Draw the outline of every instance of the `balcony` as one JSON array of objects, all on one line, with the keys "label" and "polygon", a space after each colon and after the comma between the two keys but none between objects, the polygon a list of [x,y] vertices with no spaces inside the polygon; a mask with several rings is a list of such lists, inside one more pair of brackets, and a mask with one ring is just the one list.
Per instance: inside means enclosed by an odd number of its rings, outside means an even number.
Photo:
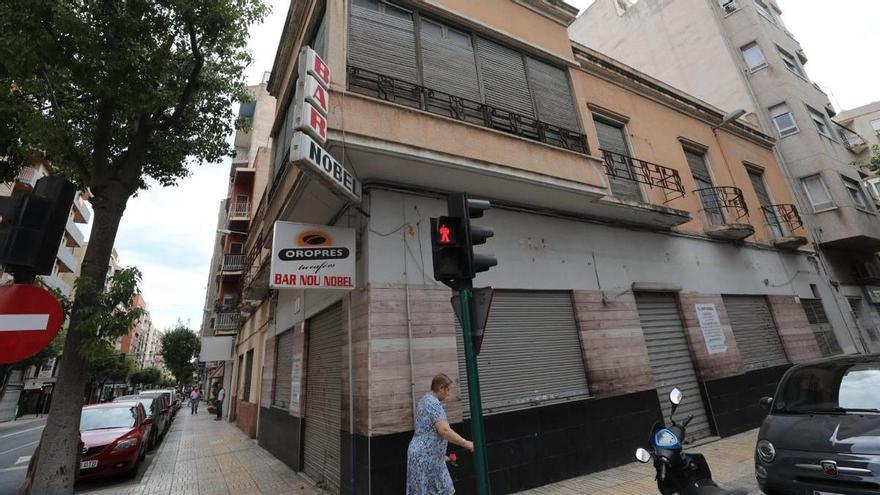
[{"label": "balcony", "polygon": [[68,217],[65,229],[65,243],[67,247],[77,247],[75,248],[83,247],[84,243],[84,234],[80,230],[72,218]]},{"label": "balcony", "polygon": [[219,312],[215,314],[213,326],[216,335],[229,334],[235,333],[241,325],[241,317],[240,313],[236,311],[237,312]]},{"label": "balcony", "polygon": [[880,269],[876,261],[871,261],[867,262],[858,262],[853,265],[853,270],[852,277],[854,282],[859,285],[880,285]]},{"label": "balcony", "polygon": [[851,152],[855,154],[860,154],[868,148],[868,145],[864,138],[857,134],[842,132],[840,133],[844,146]]},{"label": "balcony", "polygon": [[76,271],[78,263],[78,261],[71,251],[67,247],[62,244],[59,248],[56,255],[59,272],[66,273],[72,273]]},{"label": "balcony", "polygon": [[248,156],[249,148],[247,147],[236,146],[234,150],[234,154],[232,158],[232,162],[233,168],[238,167],[248,167]]},{"label": "balcony", "polygon": [[230,222],[239,221],[248,221],[250,218],[251,205],[250,201],[236,201],[229,204],[228,213],[228,219]]},{"label": "balcony", "polygon": [[66,297],[70,296],[71,292],[70,286],[65,282],[57,275],[52,275],[50,276],[42,276],[41,279],[42,281],[47,287],[58,290],[60,293]]},{"label": "balcony", "polygon": [[586,136],[576,131],[563,128],[526,116],[394,78],[365,69],[348,66],[348,89],[354,92],[450,118],[526,138],[580,153],[587,153]]},{"label": "balcony", "polygon": [[41,171],[34,167],[28,166],[23,166],[16,177],[14,186],[15,190],[25,191],[29,192],[33,190],[37,181],[45,175]]},{"label": "balcony", "polygon": [[773,243],[775,247],[782,249],[795,250],[807,244],[807,237],[794,234],[795,230],[799,229],[803,226],[803,222],[794,204],[779,204],[774,205],[763,206],[762,211],[766,221],[774,238]]},{"label": "balcony", "polygon": [[705,229],[706,235],[713,238],[731,241],[740,241],[754,234],[755,229],[751,224],[741,222],[744,218],[748,221],[748,210],[741,189],[731,186],[718,186],[698,189],[693,192],[701,198],[704,213],[709,223]]},{"label": "balcony", "polygon": [[245,254],[224,254],[221,260],[220,269],[221,274],[241,274],[244,268]]},{"label": "balcony", "polygon": [[79,194],[74,200],[72,209],[74,222],[79,223],[88,223],[91,219],[91,211],[86,204],[87,201]]}]

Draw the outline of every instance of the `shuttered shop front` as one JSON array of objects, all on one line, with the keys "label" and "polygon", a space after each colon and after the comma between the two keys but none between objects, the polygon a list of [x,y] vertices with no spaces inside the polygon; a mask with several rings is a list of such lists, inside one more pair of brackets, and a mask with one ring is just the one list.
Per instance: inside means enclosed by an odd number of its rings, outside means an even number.
[{"label": "shuttered shop front", "polygon": [[[483,408],[486,415],[585,398],[588,394],[587,380],[570,293],[566,292],[499,290],[495,292],[481,351],[478,360]],[[461,392],[465,417],[470,417],[464,349],[461,330],[457,325],[457,341]]]},{"label": "shuttered shop front", "polygon": [[287,409],[290,405],[293,350],[293,342],[294,330],[289,330],[277,336],[275,351],[275,366],[273,384],[272,405],[281,408]]},{"label": "shuttered shop front", "polygon": [[340,482],[341,402],[341,354],[342,318],[341,305],[337,304],[309,320],[307,332],[308,341],[304,457],[304,470],[318,485],[331,493],[339,493]]},{"label": "shuttered shop front", "polygon": [[788,360],[783,347],[767,301],[764,296],[738,296],[724,295],[723,300],[741,357],[742,357],[746,371],[788,364]]},{"label": "shuttered shop front", "polygon": [[675,295],[671,293],[636,292],[636,301],[641,325],[647,347],[653,375],[656,383],[658,396],[665,419],[669,421],[671,409],[669,394],[672,389],[678,387],[683,393],[684,398],[676,412],[676,419],[683,419],[691,415],[695,416],[688,428],[688,438],[694,440],[712,435],[699,384],[693,363]]}]

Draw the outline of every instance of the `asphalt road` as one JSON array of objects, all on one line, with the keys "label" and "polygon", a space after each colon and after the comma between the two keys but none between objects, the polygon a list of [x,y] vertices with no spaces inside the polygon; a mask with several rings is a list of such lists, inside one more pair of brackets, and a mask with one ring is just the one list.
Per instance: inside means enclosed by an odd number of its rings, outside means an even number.
[{"label": "asphalt road", "polygon": [[30,457],[36,448],[45,425],[45,418],[40,419],[17,421],[0,424],[0,495],[14,495],[24,479]]}]

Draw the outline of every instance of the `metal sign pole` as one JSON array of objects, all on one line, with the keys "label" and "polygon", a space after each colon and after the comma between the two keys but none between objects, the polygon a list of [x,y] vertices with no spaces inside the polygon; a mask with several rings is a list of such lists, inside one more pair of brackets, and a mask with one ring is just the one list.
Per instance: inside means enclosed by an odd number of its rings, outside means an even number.
[{"label": "metal sign pole", "polygon": [[471,291],[468,287],[459,291],[460,298],[461,322],[465,351],[468,388],[471,413],[471,427],[475,450],[474,455],[474,465],[476,477],[477,493],[481,495],[489,495],[491,492],[488,473],[488,467],[479,380],[477,359],[472,336],[470,309]]}]

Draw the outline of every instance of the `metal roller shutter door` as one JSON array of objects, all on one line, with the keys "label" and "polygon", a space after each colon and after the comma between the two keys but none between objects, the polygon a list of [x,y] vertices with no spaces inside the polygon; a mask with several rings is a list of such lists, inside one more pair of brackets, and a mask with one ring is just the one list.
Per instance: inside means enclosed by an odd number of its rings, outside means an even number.
[{"label": "metal roller shutter door", "polygon": [[[627,144],[623,127],[594,119],[596,129],[600,148],[609,151],[623,155],[629,156],[629,150]],[[631,178],[627,178],[623,177],[608,176],[613,196],[634,201],[642,201],[642,197],[639,184]],[[617,174],[631,174],[633,172],[618,163]]]},{"label": "metal roller shutter door", "polygon": [[371,0],[359,0],[351,3],[348,58],[350,65],[413,83],[418,83],[418,72],[413,18],[410,12],[385,3],[381,3]]},{"label": "metal roller shutter door", "polygon": [[[493,414],[589,397],[589,393],[580,343],[570,293],[543,291],[508,291],[500,290],[495,293],[481,351],[478,360],[483,408],[486,414]],[[465,417],[470,417],[463,339],[460,328],[456,321],[456,332],[460,377],[460,386]]]},{"label": "metal roller shutter door", "polygon": [[555,66],[527,57],[526,62],[529,83],[536,102],[539,119],[550,124],[572,130],[579,129],[578,120],[576,116],[566,71]]},{"label": "metal roller shutter door", "polygon": [[292,366],[293,344],[293,330],[288,330],[277,337],[275,352],[275,364],[273,390],[273,398],[272,405],[286,409],[290,406],[291,390]]},{"label": "metal roller shutter door", "polygon": [[[831,356],[843,353],[840,347],[835,334],[825,312],[821,299],[802,299],[801,303],[823,356]],[[853,300],[850,300],[851,305]]]},{"label": "metal roller shutter door", "polygon": [[431,20],[423,18],[421,22],[421,45],[424,86],[477,102],[481,101],[474,51],[470,35]]},{"label": "metal roller shutter door", "polygon": [[526,75],[522,54],[498,44],[482,38],[477,38],[477,51],[486,104],[502,109],[515,112],[530,117],[535,117],[534,107]]},{"label": "metal roller shutter door", "polygon": [[304,470],[318,485],[331,493],[340,493],[341,393],[341,354],[342,320],[341,305],[337,304],[309,320],[308,331],[308,352],[306,386],[305,440],[304,445]]},{"label": "metal roller shutter door", "polygon": [[734,296],[724,295],[723,300],[743,363],[746,371],[782,365],[788,363],[780,338],[769,307],[764,296]]},{"label": "metal roller shutter door", "polygon": [[676,419],[683,420],[692,414],[694,418],[687,428],[687,439],[694,440],[712,435],[700,388],[695,371],[675,295],[671,293],[635,293],[636,301],[641,325],[646,342],[650,361],[664,418],[669,421],[671,405],[668,399],[671,390],[677,386],[683,393],[684,397],[676,412]]}]

